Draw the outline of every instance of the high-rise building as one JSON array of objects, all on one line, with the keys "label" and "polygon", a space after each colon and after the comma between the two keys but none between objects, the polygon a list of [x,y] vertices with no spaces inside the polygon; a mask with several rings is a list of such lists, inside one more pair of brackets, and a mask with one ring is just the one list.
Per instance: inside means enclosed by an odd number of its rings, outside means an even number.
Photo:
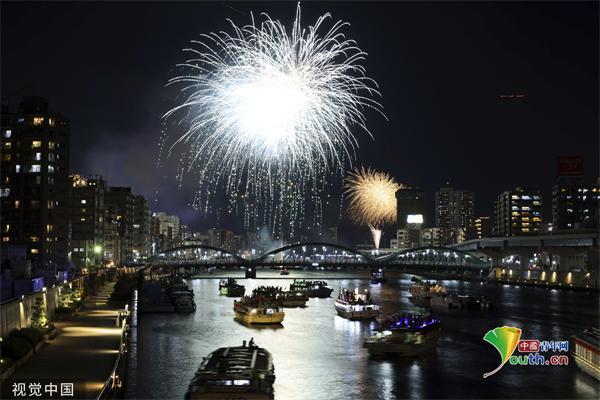
[{"label": "high-rise building", "polygon": [[1,159],[2,181],[0,182],[2,251],[13,245],[27,246],[27,256],[34,270],[49,270],[66,269],[68,262],[69,240],[68,211],[69,191],[69,158],[70,122],[65,116],[50,110],[47,100],[39,97],[24,97],[15,113],[3,105],[1,116]]},{"label": "high-rise building", "polygon": [[552,199],[552,226],[554,231],[582,229],[594,229],[599,226],[598,222],[599,216],[600,183],[591,184],[579,179],[563,179],[558,181],[553,188]]},{"label": "high-rise building", "polygon": [[151,214],[147,200],[142,195],[137,195],[133,197],[133,219],[132,224],[133,246],[132,250],[134,262],[147,257],[151,254],[151,246],[152,240],[151,236],[152,230],[152,219]]},{"label": "high-rise building", "polygon": [[517,236],[539,234],[542,221],[542,196],[540,190],[532,190],[519,187],[511,191],[506,191],[501,194],[495,202],[495,209],[493,234],[496,236]]},{"label": "high-rise building", "polygon": [[397,203],[397,223],[399,229],[405,229],[407,224],[411,223],[415,223],[415,220],[420,218],[420,223],[425,227],[428,223],[426,213],[426,206],[424,192],[416,187],[408,187],[397,190],[395,195]]},{"label": "high-rise building", "polygon": [[71,238],[70,246],[71,261],[79,268],[99,267],[103,261],[104,241],[104,196],[107,189],[106,181],[101,178],[87,179],[76,174],[71,175],[70,205]]},{"label": "high-rise building", "polygon": [[162,251],[177,246],[183,241],[180,237],[180,219],[176,216],[168,215],[164,212],[157,212],[152,215],[153,223],[153,233],[157,251]]},{"label": "high-rise building", "polygon": [[105,194],[104,204],[108,213],[107,218],[111,230],[116,227],[118,236],[114,239],[118,241],[118,249],[114,249],[114,254],[118,254],[120,263],[130,262],[134,261],[134,228],[135,196],[131,193],[131,188],[127,187],[110,187]]},{"label": "high-rise building", "polygon": [[441,229],[442,244],[446,245],[451,244],[460,243],[464,238],[466,234],[472,232],[473,228],[474,202],[474,195],[472,191],[456,190],[448,186],[439,189],[435,194],[435,226]]},{"label": "high-rise building", "polygon": [[493,228],[493,222],[489,216],[481,216],[474,219],[474,229],[476,238],[483,238],[492,236]]}]

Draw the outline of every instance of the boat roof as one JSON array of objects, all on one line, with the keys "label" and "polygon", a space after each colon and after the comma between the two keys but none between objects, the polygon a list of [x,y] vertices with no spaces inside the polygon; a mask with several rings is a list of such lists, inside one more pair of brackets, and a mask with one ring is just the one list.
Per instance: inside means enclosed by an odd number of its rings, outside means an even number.
[{"label": "boat roof", "polygon": [[256,372],[270,372],[273,368],[271,355],[266,349],[254,346],[238,346],[236,347],[226,347],[220,348],[210,354],[200,367],[196,373],[196,377],[201,380],[205,380],[215,381],[235,379],[250,379],[254,378]]},{"label": "boat roof", "polygon": [[591,346],[595,347],[597,350],[600,346],[600,329],[596,328],[587,328],[580,334],[575,335],[574,338],[581,341],[586,343]]}]

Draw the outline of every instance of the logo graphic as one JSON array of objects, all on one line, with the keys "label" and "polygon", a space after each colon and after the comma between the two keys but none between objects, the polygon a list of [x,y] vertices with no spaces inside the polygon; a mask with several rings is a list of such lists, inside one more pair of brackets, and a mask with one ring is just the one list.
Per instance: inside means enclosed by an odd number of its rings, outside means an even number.
[{"label": "logo graphic", "polygon": [[494,346],[501,356],[501,363],[495,370],[483,374],[483,378],[486,378],[494,374],[500,370],[509,359],[517,347],[518,345],[522,330],[515,327],[503,326],[492,329],[484,335],[483,340]]}]

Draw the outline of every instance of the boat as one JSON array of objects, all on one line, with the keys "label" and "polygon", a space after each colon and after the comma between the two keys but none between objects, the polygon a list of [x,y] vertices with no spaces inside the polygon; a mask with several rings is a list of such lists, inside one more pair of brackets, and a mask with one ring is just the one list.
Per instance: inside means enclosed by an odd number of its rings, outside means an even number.
[{"label": "boat", "polygon": [[284,291],[282,287],[268,286],[260,286],[253,290],[253,294],[267,297],[274,303],[281,307],[304,307],[309,298],[304,292],[298,291]]},{"label": "boat", "polygon": [[414,297],[420,299],[430,299],[435,294],[441,294],[446,293],[446,289],[441,285],[437,284],[432,284],[425,282],[427,283],[422,283],[414,284],[409,287],[409,293]]},{"label": "boat", "polygon": [[228,297],[239,297],[243,296],[245,292],[245,288],[243,285],[239,285],[234,278],[228,278],[225,280],[221,280],[219,283],[219,293]]},{"label": "boat", "polygon": [[600,329],[596,328],[589,328],[584,330],[581,334],[573,335],[572,340],[573,345],[571,351],[571,355],[580,369],[595,379],[600,381]]},{"label": "boat", "polygon": [[370,293],[366,289],[364,293],[360,293],[357,287],[353,292],[341,287],[338,297],[335,302],[334,306],[339,316],[352,320],[363,319],[375,319],[379,314],[379,305],[372,303]]},{"label": "boat", "polygon": [[295,278],[293,282],[290,286],[290,291],[297,292],[304,292],[308,297],[312,297],[325,298],[330,297],[333,289],[328,287],[326,281],[317,281],[297,280]]},{"label": "boat", "polygon": [[289,270],[288,270],[285,268],[283,268],[280,273],[280,275],[288,275],[290,274]]},{"label": "boat", "polygon": [[491,302],[485,298],[481,296],[457,295],[458,301],[458,307],[465,309],[474,310],[488,310],[492,308]]},{"label": "boat", "polygon": [[441,331],[441,324],[439,320],[432,316],[428,316],[413,314],[404,314],[400,315],[392,315],[385,318],[379,323],[379,327],[364,339],[363,346],[373,355],[382,355],[391,354],[399,356],[418,356],[435,347],[439,338]]},{"label": "boat", "polygon": [[251,296],[245,296],[239,301],[234,300],[234,319],[245,324],[280,324],[284,319],[285,315],[284,311],[280,311],[279,306],[267,297],[256,295]]},{"label": "boat", "polygon": [[273,385],[275,378],[272,356],[266,349],[253,345],[253,339],[247,347],[245,340],[242,346],[224,347],[217,349],[204,358],[200,366],[191,381],[185,395],[185,399],[222,400],[228,399],[269,400],[274,399],[274,392]]},{"label": "boat", "polygon": [[380,269],[371,272],[370,283],[373,284],[378,284],[385,283],[386,281],[385,274],[383,270],[384,269],[378,268]]}]

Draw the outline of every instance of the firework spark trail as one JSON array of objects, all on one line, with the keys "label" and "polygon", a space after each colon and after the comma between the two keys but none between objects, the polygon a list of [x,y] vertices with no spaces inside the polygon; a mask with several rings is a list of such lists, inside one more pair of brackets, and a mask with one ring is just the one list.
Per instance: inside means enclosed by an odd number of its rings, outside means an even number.
[{"label": "firework spark trail", "polygon": [[[224,187],[232,204],[239,202],[266,205],[265,219],[293,225],[305,207],[305,197],[320,199],[326,176],[332,173],[342,176],[346,163],[353,158],[358,142],[352,131],[355,126],[369,133],[363,112],[367,107],[382,113],[382,106],[372,98],[380,96],[375,82],[366,76],[362,62],[367,55],[340,31],[349,24],[339,21],[322,34],[322,24],[332,16],[326,14],[318,18],[315,25],[301,28],[300,4],[290,33],[281,22],[262,13],[264,20],[257,26],[252,16],[252,24],[240,27],[230,21],[232,33],[221,32],[205,34],[184,51],[192,56],[181,65],[185,73],[170,80],[168,84],[181,84],[184,101],[166,113],[165,118],[184,113],[180,121],[188,125],[187,131],[176,139],[169,152],[178,147],[189,154],[183,161],[186,168],[185,174],[198,172],[200,193],[193,202],[198,206],[200,197],[207,202],[216,187]],[[259,218],[255,210],[249,210],[255,219]]]},{"label": "firework spark trail", "polygon": [[395,223],[397,216],[395,192],[404,186],[396,182],[389,174],[362,167],[349,173],[346,179],[346,189],[345,193],[349,201],[348,213],[353,222],[360,225],[368,226],[371,231],[375,248],[379,248],[382,227],[389,223]]}]

